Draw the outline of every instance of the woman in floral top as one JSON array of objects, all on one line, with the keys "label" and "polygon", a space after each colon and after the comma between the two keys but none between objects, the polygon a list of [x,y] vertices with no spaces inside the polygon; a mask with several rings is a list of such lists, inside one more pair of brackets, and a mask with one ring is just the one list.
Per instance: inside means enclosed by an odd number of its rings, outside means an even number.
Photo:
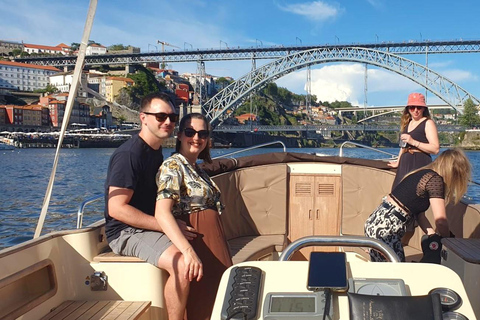
[{"label": "woman in floral top", "polygon": [[[164,161],[157,175],[157,202],[155,215],[159,224],[171,241],[182,253],[186,268],[185,277],[191,280],[189,297],[187,303],[187,316],[188,320],[197,319],[210,319],[218,286],[223,272],[232,265],[230,253],[219,217],[222,207],[220,200],[220,191],[216,185],[210,178],[197,164],[198,159],[211,162],[209,143],[210,130],[209,123],[205,117],[198,113],[192,113],[183,117],[179,125],[179,131],[177,136],[176,153]],[[192,230],[196,235],[193,240],[188,241],[184,234],[191,235]]]}]

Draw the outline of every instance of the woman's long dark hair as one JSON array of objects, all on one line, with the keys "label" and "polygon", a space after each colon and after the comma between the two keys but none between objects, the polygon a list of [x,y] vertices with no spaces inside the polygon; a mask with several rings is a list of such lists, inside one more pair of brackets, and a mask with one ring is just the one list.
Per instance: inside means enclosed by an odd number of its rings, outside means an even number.
[{"label": "woman's long dark hair", "polygon": [[[400,132],[403,133],[405,128],[407,127],[412,118],[410,113],[409,112],[409,106],[406,106],[404,109],[401,119],[401,123]],[[422,116],[427,118],[427,120],[431,119],[431,115],[430,115],[428,107],[423,107],[423,112]]]},{"label": "woman's long dark hair", "polygon": [[[203,120],[207,127],[209,134],[211,134],[211,127],[209,122],[205,116],[199,113],[191,113],[184,116],[181,120],[179,124],[179,129],[178,133],[180,133],[184,134],[184,129],[185,131],[186,124],[191,122],[191,119],[199,119]],[[198,158],[208,163],[212,163],[210,152],[210,135],[209,135],[206,146],[199,154]],[[177,133],[177,138],[175,152],[178,153],[180,152],[181,142],[178,138],[178,134]]]}]

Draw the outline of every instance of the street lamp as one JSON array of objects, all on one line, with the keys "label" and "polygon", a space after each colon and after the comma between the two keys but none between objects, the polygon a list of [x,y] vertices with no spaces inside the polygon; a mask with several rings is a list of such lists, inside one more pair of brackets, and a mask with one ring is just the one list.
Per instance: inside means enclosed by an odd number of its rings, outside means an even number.
[{"label": "street lamp", "polygon": [[189,44],[187,45],[190,45],[192,50],[193,50],[193,45],[189,43],[185,42],[184,43],[184,51],[186,51],[185,46],[185,45]]},{"label": "street lamp", "polygon": [[257,42],[261,42],[260,43],[263,48],[263,42],[261,40],[255,39],[256,40],[256,44],[257,48],[258,46]]},{"label": "street lamp", "polygon": [[227,50],[228,48],[228,44],[225,42],[221,40],[220,41],[220,50],[221,48],[221,44],[224,43],[226,47]]},{"label": "street lamp", "polygon": [[335,34],[336,41],[337,39],[337,45],[339,43],[339,39]]},{"label": "street lamp", "polygon": [[156,48],[155,52],[158,52],[158,50],[157,46],[150,44],[148,44],[147,51],[150,52],[149,47],[150,49],[150,45],[151,46]]},{"label": "street lamp", "polygon": [[296,46],[297,44],[297,39],[300,43],[301,44],[302,44],[302,40],[300,38],[296,37]]},{"label": "street lamp", "polygon": [[378,43],[379,42],[379,38],[377,34],[375,34],[377,42]]}]

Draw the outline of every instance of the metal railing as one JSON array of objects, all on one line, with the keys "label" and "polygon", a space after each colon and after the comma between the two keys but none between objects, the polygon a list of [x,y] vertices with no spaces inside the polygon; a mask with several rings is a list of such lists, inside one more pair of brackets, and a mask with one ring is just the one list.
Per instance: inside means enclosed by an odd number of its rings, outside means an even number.
[{"label": "metal railing", "polygon": [[292,255],[294,253],[302,248],[312,246],[337,246],[360,247],[368,247],[379,251],[386,257],[388,261],[395,263],[399,263],[400,261],[394,250],[384,243],[378,240],[359,236],[308,236],[296,240],[288,245],[283,251],[278,261],[288,261]]},{"label": "metal railing", "polygon": [[239,150],[212,158],[213,159],[223,158],[225,157],[232,156],[232,155],[248,151],[276,144],[278,144],[282,145],[283,149],[283,152],[286,152],[286,148],[285,144],[281,141],[274,141],[272,142],[268,142],[263,144],[257,145]]},{"label": "metal railing", "polygon": [[87,199],[81,203],[77,212],[77,229],[78,229],[82,228],[84,212],[86,205],[99,200],[103,198],[104,196],[104,194],[98,194],[96,195],[91,197]]},{"label": "metal railing", "polygon": [[348,144],[374,151],[380,153],[390,156],[391,159],[394,159],[398,157],[398,155],[388,152],[381,150],[380,149],[364,145],[354,142],[350,141],[346,141],[342,143],[340,147],[339,154],[340,157],[343,157],[343,147]]}]

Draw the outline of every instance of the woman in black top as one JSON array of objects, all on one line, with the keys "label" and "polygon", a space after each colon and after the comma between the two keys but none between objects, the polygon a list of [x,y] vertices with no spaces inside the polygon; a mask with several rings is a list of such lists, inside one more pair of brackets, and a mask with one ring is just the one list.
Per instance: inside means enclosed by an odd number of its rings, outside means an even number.
[{"label": "woman in black top", "polygon": [[438,154],[439,150],[439,142],[437,129],[435,124],[431,117],[425,102],[425,97],[420,93],[411,93],[408,98],[407,105],[404,110],[401,120],[401,130],[400,143],[405,146],[400,149],[397,161],[391,161],[388,165],[397,169],[396,176],[392,186],[392,190],[398,185],[405,175],[412,171],[431,163],[431,154]]},{"label": "woman in black top", "polygon": [[[401,261],[405,261],[405,257],[401,239],[405,233],[406,226],[412,219],[416,220],[424,232],[428,235],[438,234],[443,237],[448,237],[450,234],[445,207],[449,203],[457,203],[463,196],[466,191],[471,172],[471,165],[467,157],[461,149],[455,148],[446,150],[441,154],[430,164],[408,174],[393,190],[388,196],[384,197],[382,204],[370,215],[365,224],[365,236],[383,241],[389,245],[396,253]],[[425,211],[431,206],[435,223],[435,230],[425,216]],[[386,261],[378,251],[370,250],[371,261]]]}]

